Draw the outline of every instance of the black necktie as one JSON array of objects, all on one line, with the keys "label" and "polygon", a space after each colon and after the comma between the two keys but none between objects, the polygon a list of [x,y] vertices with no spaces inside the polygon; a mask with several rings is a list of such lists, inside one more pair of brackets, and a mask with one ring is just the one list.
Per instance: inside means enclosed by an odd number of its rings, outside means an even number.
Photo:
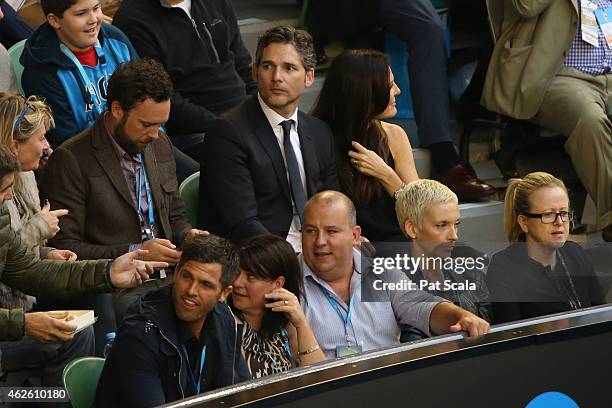
[{"label": "black necktie", "polygon": [[303,211],[306,201],[306,194],[301,180],[298,162],[290,140],[290,134],[291,128],[294,122],[293,120],[287,120],[280,123],[283,129],[284,138],[283,145],[290,183],[291,193],[300,221],[302,220]]}]

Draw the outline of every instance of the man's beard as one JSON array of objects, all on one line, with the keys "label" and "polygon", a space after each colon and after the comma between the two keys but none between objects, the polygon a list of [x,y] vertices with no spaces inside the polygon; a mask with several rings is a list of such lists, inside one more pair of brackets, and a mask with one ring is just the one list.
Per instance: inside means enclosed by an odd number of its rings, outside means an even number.
[{"label": "man's beard", "polygon": [[125,115],[114,129],[114,134],[116,142],[121,146],[123,150],[131,156],[141,153],[137,146],[130,140],[125,130],[126,119]]}]

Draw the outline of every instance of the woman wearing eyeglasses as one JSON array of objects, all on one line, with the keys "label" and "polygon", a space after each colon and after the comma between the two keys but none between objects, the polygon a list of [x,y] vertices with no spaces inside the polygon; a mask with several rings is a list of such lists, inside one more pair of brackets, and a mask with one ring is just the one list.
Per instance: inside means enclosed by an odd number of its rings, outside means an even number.
[{"label": "woman wearing eyeglasses", "polygon": [[487,276],[487,283],[493,303],[493,323],[501,323],[583,308],[603,303],[603,294],[590,261],[582,247],[568,239],[570,224],[573,220],[567,189],[562,181],[547,173],[536,172],[510,182],[505,197],[504,225],[506,237],[513,244],[492,257]]}]

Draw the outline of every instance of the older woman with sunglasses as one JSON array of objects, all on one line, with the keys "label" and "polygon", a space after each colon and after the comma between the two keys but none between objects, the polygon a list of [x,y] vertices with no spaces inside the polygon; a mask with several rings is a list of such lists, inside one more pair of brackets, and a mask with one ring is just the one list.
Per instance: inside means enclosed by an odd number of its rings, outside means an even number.
[{"label": "older woman with sunglasses", "polygon": [[[65,260],[76,260],[76,255],[70,251],[45,247],[46,240],[53,237],[59,229],[59,217],[67,212],[66,210],[50,211],[48,204],[41,209],[39,192],[33,171],[38,169],[50,149],[45,137],[46,130],[53,126],[53,120],[49,107],[42,101],[32,96],[26,100],[20,96],[0,92],[0,145],[8,148],[16,157],[21,171],[16,174],[10,197],[6,204],[11,217],[11,227],[30,248],[42,259]],[[20,307],[27,311],[33,307],[34,299],[16,290],[0,284],[0,306],[5,307]]]},{"label": "older woman with sunglasses", "polygon": [[21,171],[16,177],[11,200],[6,203],[11,214],[12,228],[20,235],[22,240],[34,250],[41,258],[61,260],[76,260],[76,255],[70,251],[60,250],[44,247],[46,240],[53,237],[59,230],[59,218],[68,212],[64,210],[50,211],[48,203],[41,209],[38,189],[33,171],[37,170],[51,151],[45,136],[46,131],[53,126],[53,119],[49,107],[41,100],[33,96],[26,100],[20,96],[6,93],[0,93],[0,145],[8,147],[18,160]]},{"label": "older woman with sunglasses", "polygon": [[604,297],[590,261],[582,247],[568,239],[570,224],[573,220],[567,189],[562,181],[547,173],[535,172],[522,178],[511,181],[506,192],[504,222],[506,237],[513,244],[492,257],[487,276],[487,283],[493,303],[493,318],[495,323],[500,323],[578,309],[602,303]]}]

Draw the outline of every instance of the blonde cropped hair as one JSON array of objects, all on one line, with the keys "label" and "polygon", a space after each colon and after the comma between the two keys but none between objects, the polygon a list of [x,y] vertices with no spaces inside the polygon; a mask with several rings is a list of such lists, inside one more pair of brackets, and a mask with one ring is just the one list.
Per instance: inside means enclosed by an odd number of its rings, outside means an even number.
[{"label": "blonde cropped hair", "polygon": [[533,172],[522,178],[511,179],[508,185],[505,197],[504,220],[504,229],[505,235],[509,242],[518,242],[524,234],[516,218],[521,214],[530,213],[530,198],[535,191],[544,187],[561,187],[568,195],[568,191],[563,181],[546,172]]},{"label": "blonde cropped hair", "polygon": [[446,186],[438,181],[427,179],[420,179],[410,183],[400,190],[395,206],[397,219],[401,229],[406,236],[405,223],[408,218],[418,225],[421,225],[423,216],[429,207],[434,204],[442,204],[453,203],[458,204],[458,199],[456,194]]},{"label": "blonde cropped hair", "polygon": [[[10,147],[13,140],[20,142],[25,142],[38,130],[43,126],[46,131],[54,127],[54,122],[50,108],[43,100],[35,96],[31,96],[26,99],[19,95],[0,92],[0,145]],[[19,120],[19,123],[15,129],[15,126]]]}]

